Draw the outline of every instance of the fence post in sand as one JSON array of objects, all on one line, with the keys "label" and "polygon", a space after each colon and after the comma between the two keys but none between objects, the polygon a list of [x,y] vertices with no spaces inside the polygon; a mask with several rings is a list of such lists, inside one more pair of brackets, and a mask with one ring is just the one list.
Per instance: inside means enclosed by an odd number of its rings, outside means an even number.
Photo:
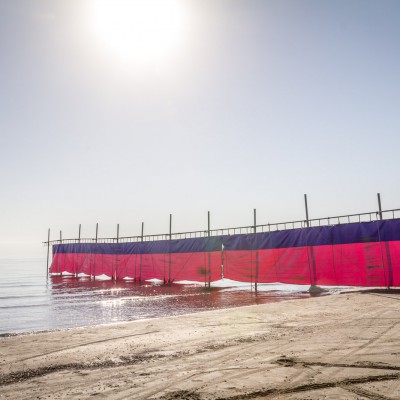
[{"label": "fence post in sand", "polygon": [[[210,289],[211,285],[211,255],[209,251],[208,253],[208,286]],[[210,229],[210,211],[208,211],[208,227],[207,232],[208,238],[210,238],[211,234]],[[209,245],[209,243],[208,243],[207,243],[207,248]],[[210,241],[208,239],[208,242]]]},{"label": "fence post in sand", "polygon": [[[309,269],[310,279],[310,285],[309,292],[316,292],[318,289],[316,285],[317,277],[316,262],[315,264],[314,250],[312,245],[307,244],[307,249],[308,247],[307,253]],[[305,207],[306,215],[306,227],[310,227],[309,217],[308,206],[307,198],[307,194],[304,194]]]},{"label": "fence post in sand", "polygon": [[[140,257],[139,281],[140,283],[142,279],[142,250],[141,248]],[[145,241],[144,240],[144,222],[142,222],[141,229],[141,242]],[[136,277],[135,278],[136,280]]]},{"label": "fence post in sand", "polygon": [[254,225],[253,230],[254,228],[254,242],[256,249],[255,269],[255,292],[257,295],[257,291],[258,287],[257,288],[258,280],[258,271],[259,267],[258,258],[257,239],[256,240],[257,222],[256,209],[253,210]]},{"label": "fence post in sand", "polygon": [[47,266],[46,275],[46,279],[48,279],[49,273],[49,263],[50,247],[50,228],[48,229],[48,233],[47,250]]},{"label": "fence post in sand", "polygon": [[[391,258],[389,243],[385,242],[386,255],[388,272],[387,289],[389,290],[393,283],[392,261],[392,256]],[[382,220],[383,218],[381,199],[380,193],[377,193],[378,204],[379,210],[379,219]],[[386,279],[386,274],[385,276],[385,281]],[[382,246],[382,241],[381,244]],[[384,262],[383,265],[384,267]]]},{"label": "fence post in sand", "polygon": [[[79,224],[78,235],[78,243],[82,242],[81,241],[81,224]],[[75,260],[74,265],[75,263],[75,268],[77,264],[77,260]],[[77,275],[79,274],[75,273],[75,277],[79,276]],[[75,256],[76,258],[78,257],[76,256]]]},{"label": "fence post in sand", "polygon": [[[99,242],[98,241],[98,223],[96,223],[95,238],[95,243]],[[94,271],[91,270],[91,272],[93,272],[93,273],[92,277],[93,275],[93,280],[96,280],[95,269],[94,270]],[[94,269],[95,267],[95,262],[93,266],[94,266]]]},{"label": "fence post in sand", "polygon": [[[62,244],[62,232],[60,229],[60,244]],[[57,271],[59,271],[60,267],[60,260],[58,257],[58,266]],[[62,277],[62,272],[60,274]]]},{"label": "fence post in sand", "polygon": [[[117,280],[117,276],[118,262],[118,254],[116,254],[115,257],[115,269],[113,275],[113,280]],[[119,224],[117,224],[117,231],[116,242],[118,245],[119,241]]]},{"label": "fence post in sand", "polygon": [[309,227],[309,218],[308,209],[307,194],[304,194],[305,207],[306,217],[306,226]]},{"label": "fence post in sand", "polygon": [[168,262],[168,283],[171,283],[171,250],[172,232],[172,214],[170,214],[169,223],[169,243]]},{"label": "fence post in sand", "polygon": [[377,193],[378,202],[379,212],[379,217],[381,221],[383,218],[381,203],[381,200],[380,193]]}]

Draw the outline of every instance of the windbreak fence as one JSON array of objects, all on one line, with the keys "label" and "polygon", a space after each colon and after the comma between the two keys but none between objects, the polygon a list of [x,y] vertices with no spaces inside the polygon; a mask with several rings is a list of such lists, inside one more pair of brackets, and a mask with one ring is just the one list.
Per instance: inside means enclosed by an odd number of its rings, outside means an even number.
[{"label": "windbreak fence", "polygon": [[154,278],[169,283],[184,280],[206,282],[210,282],[225,278],[244,282],[265,283],[279,282],[293,284],[306,284],[356,286],[400,286],[400,219],[348,223],[338,225],[305,227],[267,232],[249,233],[180,239],[114,243],[65,243],[53,245],[53,258],[50,273],[59,273],[84,274],[92,276],[105,275],[114,279],[130,278],[140,282]]}]

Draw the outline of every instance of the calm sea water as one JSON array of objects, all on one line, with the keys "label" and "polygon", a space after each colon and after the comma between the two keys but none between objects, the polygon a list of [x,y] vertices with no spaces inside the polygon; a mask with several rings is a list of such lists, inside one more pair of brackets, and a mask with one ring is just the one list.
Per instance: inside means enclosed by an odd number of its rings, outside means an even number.
[{"label": "calm sea water", "polygon": [[0,260],[0,335],[27,332],[87,326],[183,314],[201,311],[280,301],[288,299],[309,297],[306,287],[290,285],[260,285],[257,296],[249,284],[243,284],[227,281],[218,282],[210,289],[206,289],[200,284],[184,284],[162,285],[152,283],[138,284],[131,281],[92,280],[86,277],[58,276],[46,278],[46,261],[41,259]]}]

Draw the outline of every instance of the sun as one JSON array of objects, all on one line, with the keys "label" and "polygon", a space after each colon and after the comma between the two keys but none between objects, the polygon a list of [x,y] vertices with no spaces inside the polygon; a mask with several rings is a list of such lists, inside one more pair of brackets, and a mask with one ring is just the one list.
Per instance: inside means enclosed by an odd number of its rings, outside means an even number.
[{"label": "sun", "polygon": [[184,39],[185,34],[186,18],[183,0],[92,0],[90,4],[90,12],[91,26],[99,45],[105,48],[116,57],[127,62],[146,66],[152,63],[161,61],[172,56]]}]

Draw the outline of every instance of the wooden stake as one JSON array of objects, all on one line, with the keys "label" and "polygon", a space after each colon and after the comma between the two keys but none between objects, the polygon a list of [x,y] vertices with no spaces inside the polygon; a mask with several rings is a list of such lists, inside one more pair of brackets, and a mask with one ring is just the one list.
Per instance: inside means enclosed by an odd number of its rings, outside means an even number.
[{"label": "wooden stake", "polygon": [[[81,224],[79,224],[78,237],[78,243],[82,242],[81,241]],[[75,273],[75,277],[79,276],[77,275],[79,274]],[[74,256],[77,258],[77,255]],[[77,262],[74,263],[77,264]]]},{"label": "wooden stake", "polygon": [[169,238],[170,242],[169,251],[169,261],[168,278],[168,283],[171,283],[171,249],[172,231],[172,214],[170,214],[169,231]]},{"label": "wooden stake", "polygon": [[[208,286],[210,289],[211,285],[211,255],[209,251],[208,253]],[[209,238],[211,234],[210,229],[210,211],[208,211],[208,229],[207,233]]]},{"label": "wooden stake", "polygon": [[309,218],[308,209],[307,194],[304,194],[305,207],[306,215],[306,226],[309,227]]},{"label": "wooden stake", "polygon": [[[143,260],[142,255],[142,251],[141,249],[140,258],[140,265],[139,278],[139,282],[141,282],[142,278],[142,264]],[[142,222],[141,233],[141,242],[145,241],[144,240],[144,222]]]},{"label": "wooden stake", "polygon": [[47,266],[46,279],[48,279],[49,273],[49,263],[50,247],[50,228],[48,229],[48,233],[47,250]]},{"label": "wooden stake", "polygon": [[[257,288],[258,282],[258,271],[259,267],[258,262],[258,250],[256,249],[255,276],[255,292],[257,295],[257,291],[258,287]],[[254,244],[257,245],[256,240],[257,221],[256,209],[253,210],[254,228],[253,226],[255,237]]]},{"label": "wooden stake", "polygon": [[381,221],[383,218],[381,203],[381,200],[380,193],[377,193],[378,202],[379,212],[379,217]]}]

